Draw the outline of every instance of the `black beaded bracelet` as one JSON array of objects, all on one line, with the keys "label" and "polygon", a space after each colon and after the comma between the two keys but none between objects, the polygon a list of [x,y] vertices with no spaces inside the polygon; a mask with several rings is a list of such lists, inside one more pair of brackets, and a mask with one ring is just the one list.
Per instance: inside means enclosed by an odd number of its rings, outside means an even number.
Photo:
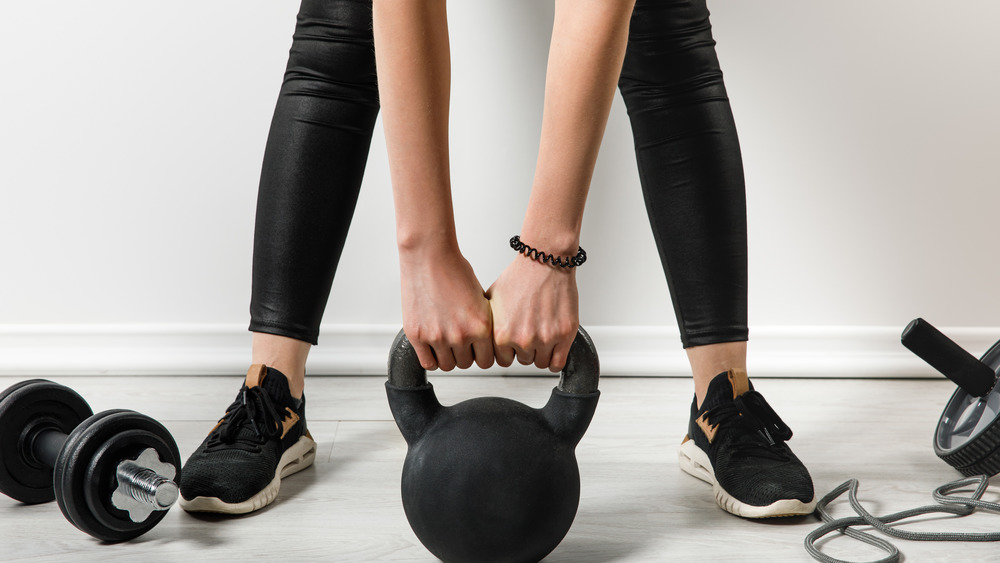
[{"label": "black beaded bracelet", "polygon": [[580,246],[576,256],[563,258],[552,255],[531,247],[521,241],[519,235],[515,235],[510,240],[510,245],[512,249],[529,258],[535,260],[541,259],[542,263],[549,263],[556,267],[573,268],[581,265],[586,261],[587,257],[586,251]]}]

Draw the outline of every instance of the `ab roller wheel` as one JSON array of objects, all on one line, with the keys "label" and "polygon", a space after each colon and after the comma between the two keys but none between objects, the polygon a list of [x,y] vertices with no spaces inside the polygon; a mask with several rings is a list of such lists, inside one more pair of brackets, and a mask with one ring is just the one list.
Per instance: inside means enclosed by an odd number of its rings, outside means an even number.
[{"label": "ab roller wheel", "polygon": [[56,500],[65,517],[79,529],[103,541],[116,542],[129,540],[147,532],[159,522],[178,497],[177,479],[181,462],[177,445],[166,428],[150,417],[129,410],[111,410],[95,414],[81,397],[69,388],[44,380],[30,380],[15,385],[0,393],[0,492],[22,502],[32,504]]},{"label": "ab roller wheel", "polygon": [[[817,503],[816,513],[825,523],[807,536],[804,544],[807,551],[815,560],[841,562],[818,550],[817,541],[835,531],[885,551],[889,555],[878,562],[899,561],[900,550],[890,542],[853,527],[867,525],[889,536],[919,541],[1000,541],[1000,532],[930,532],[900,529],[901,525],[916,517],[925,522],[928,514],[947,514],[960,517],[970,515],[977,510],[1000,511],[1000,504],[983,500],[990,477],[1000,472],[1000,395],[997,388],[997,379],[1000,374],[1000,341],[993,345],[981,358],[977,359],[924,320],[917,318],[904,329],[901,338],[903,345],[959,386],[947,404],[939,420],[934,434],[933,445],[935,453],[946,462],[968,477],[939,487],[934,492],[934,499],[938,504],[910,509],[879,517],[866,511],[857,499],[858,480],[851,479],[833,490]],[[835,519],[827,512],[827,505],[847,491],[850,503],[858,515]]]},{"label": "ab roller wheel", "polygon": [[904,345],[959,386],[947,404],[937,425],[933,442],[935,454],[966,476],[986,474],[991,476],[1000,472],[1000,395],[996,385],[1000,369],[1000,341],[994,345],[978,360],[921,318],[916,319],[903,331],[902,340]]},{"label": "ab roller wheel", "polygon": [[445,562],[534,562],[543,558],[561,542],[575,518],[580,496],[580,476],[574,449],[586,431],[597,407],[599,368],[598,355],[589,337],[581,327],[571,349],[559,386],[553,390],[546,406],[538,410],[509,399],[494,397],[474,398],[449,407],[440,405],[413,348],[401,331],[395,341],[389,359],[389,381],[385,384],[393,416],[408,445],[401,481],[401,496],[405,514],[416,536],[428,550]]}]

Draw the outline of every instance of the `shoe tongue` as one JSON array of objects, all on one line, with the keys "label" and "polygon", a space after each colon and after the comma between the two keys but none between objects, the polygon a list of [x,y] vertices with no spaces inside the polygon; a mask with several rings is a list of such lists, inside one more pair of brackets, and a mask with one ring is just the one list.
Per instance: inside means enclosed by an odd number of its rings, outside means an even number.
[{"label": "shoe tongue", "polygon": [[248,388],[259,386],[268,394],[275,406],[279,412],[287,405],[291,405],[293,402],[291,398],[287,377],[281,372],[275,368],[267,367],[263,364],[255,364],[249,369],[245,383]]},{"label": "shoe tongue", "polygon": [[[245,382],[246,388],[260,387],[270,398],[272,403],[280,417],[284,413],[285,407],[294,404],[291,397],[286,376],[278,370],[268,367],[263,364],[254,364],[249,370]],[[258,435],[250,421],[243,421],[237,431],[236,438],[256,440]],[[242,399],[238,395],[237,402]],[[264,421],[256,421],[260,423]]]},{"label": "shoe tongue", "polygon": [[279,413],[283,412],[286,406],[293,405],[294,402],[290,393],[288,381],[286,377],[283,373],[276,369],[267,367],[268,374],[262,386],[271,398],[276,409]]}]

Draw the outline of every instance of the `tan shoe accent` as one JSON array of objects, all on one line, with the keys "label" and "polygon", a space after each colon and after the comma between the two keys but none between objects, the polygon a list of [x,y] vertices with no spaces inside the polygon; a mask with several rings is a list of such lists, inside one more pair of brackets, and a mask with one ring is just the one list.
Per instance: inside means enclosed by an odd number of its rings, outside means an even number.
[{"label": "tan shoe accent", "polygon": [[733,391],[733,399],[749,391],[749,382],[748,375],[745,369],[731,369],[728,373],[728,378],[731,384]]},{"label": "tan shoe accent", "polygon": [[710,444],[713,441],[718,429],[718,425],[710,425],[707,419],[706,414],[704,414],[696,420],[696,423],[702,430],[705,434]]},{"label": "tan shoe accent", "polygon": [[[217,422],[217,423],[208,433],[209,435],[221,426],[221,424],[227,419],[223,418]],[[228,410],[226,414],[227,416],[228,414]]]},{"label": "tan shoe accent", "polygon": [[267,374],[267,369],[265,364],[254,364],[249,369],[246,378],[246,386],[249,388],[255,387],[261,385]]}]

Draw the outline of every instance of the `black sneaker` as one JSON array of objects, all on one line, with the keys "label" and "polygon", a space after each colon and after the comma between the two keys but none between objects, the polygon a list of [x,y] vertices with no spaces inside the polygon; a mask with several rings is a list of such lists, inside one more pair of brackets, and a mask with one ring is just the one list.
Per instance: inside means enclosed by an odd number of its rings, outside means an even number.
[{"label": "black sneaker", "polygon": [[186,511],[239,514],[261,509],[276,498],[282,478],[306,468],[314,462],[316,446],[306,427],[304,395],[300,401],[291,397],[286,377],[280,371],[260,365],[252,366],[237,397],[224,416],[185,463],[181,473],[179,505]]},{"label": "black sneaker", "polygon": [[812,480],[806,468],[784,442],[792,437],[791,431],[758,392],[754,391],[745,371],[732,370],[715,377],[711,383],[701,409],[692,403],[689,431],[679,450],[680,467],[686,472],[711,484],[719,506],[730,513],[747,518],[763,518],[812,514],[816,503]]}]

